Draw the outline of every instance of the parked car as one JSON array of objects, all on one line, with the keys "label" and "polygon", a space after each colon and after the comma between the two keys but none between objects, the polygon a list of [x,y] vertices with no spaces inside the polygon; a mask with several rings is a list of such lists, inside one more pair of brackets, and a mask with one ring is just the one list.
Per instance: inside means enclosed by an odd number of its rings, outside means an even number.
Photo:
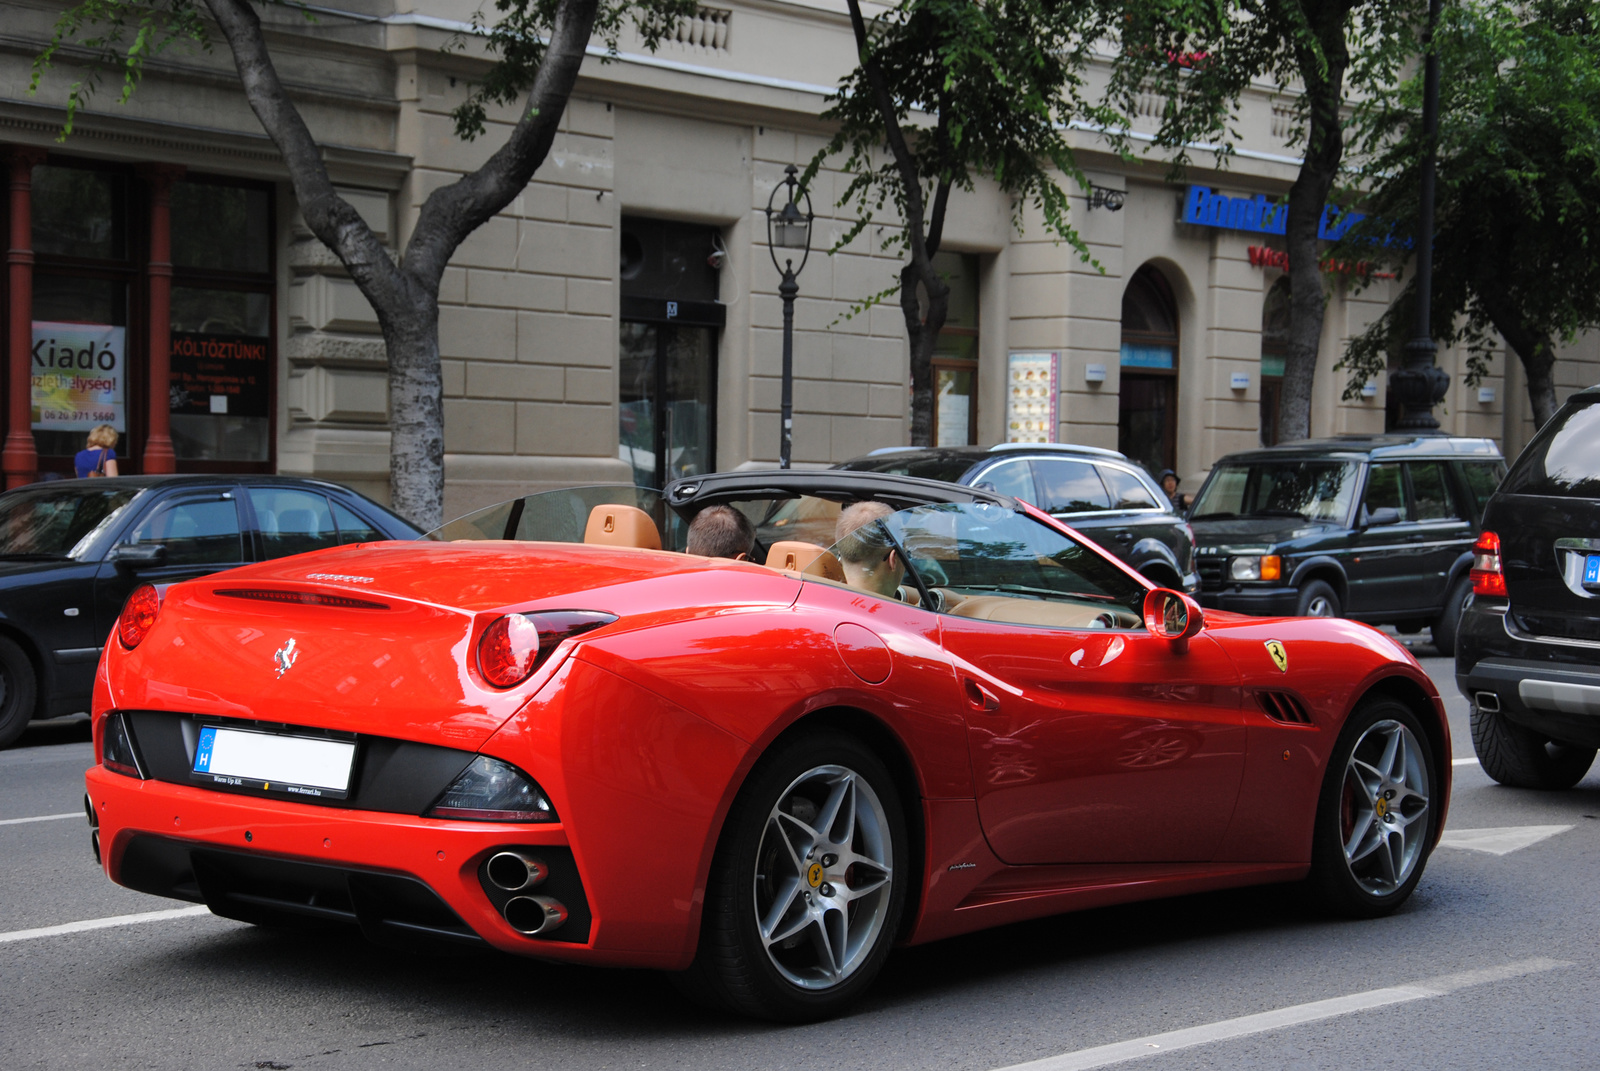
[{"label": "parked car", "polygon": [[1029,502],[1090,537],[1158,585],[1194,593],[1200,588],[1194,565],[1194,538],[1183,517],[1178,514],[1150,474],[1137,462],[1116,451],[1068,444],[1002,444],[990,447],[887,448],[839,464],[839,469],[899,474],[985,488]]},{"label": "parked car", "polygon": [[131,476],[45,482],[15,488],[0,497],[0,748],[14,742],[32,719],[88,711],[95,670],[105,641],[130,591],[142,584],[163,585],[245,564],[333,545],[377,539],[414,539],[421,531],[388,510],[343,486],[323,481],[273,476]]},{"label": "parked car", "polygon": [[1471,725],[1475,750],[1485,772],[1504,785],[1557,790],[1575,785],[1589,769],[1600,744],[1600,386],[1574,394],[1524,449],[1487,505],[1471,572],[1473,596],[1461,622],[1455,669],[1458,688],[1472,702]]},{"label": "parked car", "polygon": [[1453,652],[1458,620],[1471,589],[1468,573],[1485,503],[1506,470],[1493,440],[1436,436],[1348,436],[1292,443],[1225,456],[1215,465],[1190,508],[1189,521],[1197,539],[1202,605],[1247,614],[1345,617],[1415,633],[1428,626],[1442,656]]},{"label": "parked car", "polygon": [[[419,541],[334,548],[131,595],[106,652],[94,713],[95,765],[85,776],[96,852],[112,881],[254,923],[350,923],[378,940],[441,940],[552,960],[667,970],[696,997],[758,1017],[804,1021],[846,1010],[871,983],[892,948],[1077,908],[1309,877],[1308,890],[1338,912],[1364,918],[1391,912],[1412,893],[1441,831],[1452,776],[1445,711],[1429,678],[1401,646],[1352,621],[1206,618],[1190,597],[1151,583],[1045,514],[996,492],[889,475],[831,470],[718,473],[677,481],[662,496],[629,488],[544,493],[476,512]],[[713,503],[788,522],[768,531],[796,531],[858,499],[886,507],[844,546],[774,539],[762,564],[673,553],[673,525]],[[847,586],[844,567],[899,579],[895,595]]]}]

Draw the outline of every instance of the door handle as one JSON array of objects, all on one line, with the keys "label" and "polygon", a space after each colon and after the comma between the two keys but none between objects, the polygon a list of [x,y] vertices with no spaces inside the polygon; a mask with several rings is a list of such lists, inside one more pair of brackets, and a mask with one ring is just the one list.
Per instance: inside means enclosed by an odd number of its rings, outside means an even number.
[{"label": "door handle", "polygon": [[1125,530],[1115,532],[1115,539],[1121,543],[1126,543],[1130,541],[1132,537],[1132,533]]},{"label": "door handle", "polygon": [[969,678],[964,678],[964,688],[968,702],[973,708],[986,712],[994,712],[999,710],[999,700],[989,689]]}]

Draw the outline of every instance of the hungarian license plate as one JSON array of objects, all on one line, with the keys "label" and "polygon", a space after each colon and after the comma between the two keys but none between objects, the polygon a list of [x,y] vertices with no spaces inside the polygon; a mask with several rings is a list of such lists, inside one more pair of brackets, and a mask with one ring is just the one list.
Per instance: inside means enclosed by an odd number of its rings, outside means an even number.
[{"label": "hungarian license plate", "polygon": [[293,796],[340,799],[347,798],[355,750],[355,742],[210,726],[201,728],[193,769],[195,780],[214,785],[280,792]]},{"label": "hungarian license plate", "polygon": [[1586,559],[1582,582],[1586,585],[1600,585],[1600,554],[1589,554]]}]

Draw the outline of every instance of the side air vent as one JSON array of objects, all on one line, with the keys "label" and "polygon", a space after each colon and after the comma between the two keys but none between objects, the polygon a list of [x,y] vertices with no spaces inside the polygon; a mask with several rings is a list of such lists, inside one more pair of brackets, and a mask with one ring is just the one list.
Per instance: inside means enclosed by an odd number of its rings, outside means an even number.
[{"label": "side air vent", "polygon": [[313,592],[272,589],[215,589],[218,596],[280,603],[353,609],[388,610],[391,606],[382,602],[345,596]]},{"label": "side air vent", "polygon": [[1256,697],[1259,704],[1268,717],[1281,723],[1308,726],[1312,724],[1312,720],[1302,701],[1290,692],[1258,691]]}]

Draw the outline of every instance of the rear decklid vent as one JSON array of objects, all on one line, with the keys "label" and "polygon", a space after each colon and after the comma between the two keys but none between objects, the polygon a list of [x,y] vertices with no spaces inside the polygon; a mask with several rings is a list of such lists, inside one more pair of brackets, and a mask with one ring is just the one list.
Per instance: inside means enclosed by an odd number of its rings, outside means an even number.
[{"label": "rear decklid vent", "polygon": [[1282,723],[1308,726],[1312,724],[1312,720],[1303,702],[1292,693],[1277,691],[1256,691],[1256,698],[1259,705],[1269,718]]},{"label": "rear decklid vent", "polygon": [[392,607],[385,602],[323,592],[266,588],[216,588],[215,594],[225,597],[276,603],[350,609],[375,610],[388,610]]}]

